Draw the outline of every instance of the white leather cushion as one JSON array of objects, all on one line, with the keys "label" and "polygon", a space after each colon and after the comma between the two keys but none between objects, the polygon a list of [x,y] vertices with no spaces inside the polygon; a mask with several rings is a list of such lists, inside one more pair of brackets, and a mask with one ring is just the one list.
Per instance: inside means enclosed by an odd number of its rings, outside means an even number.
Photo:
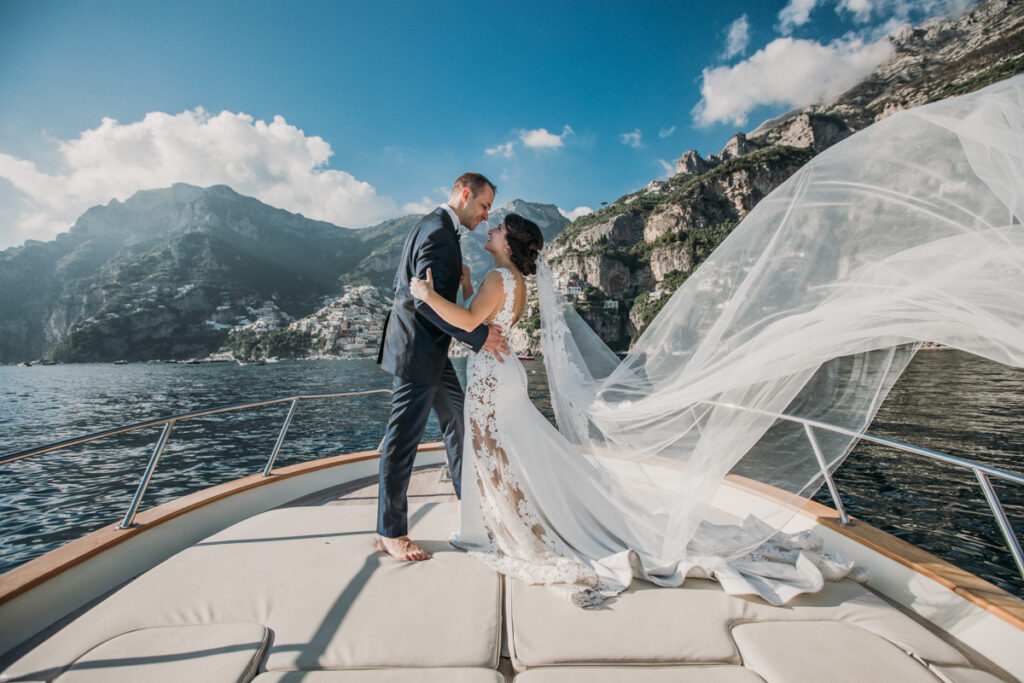
[{"label": "white leather cushion", "polygon": [[510,657],[516,670],[545,666],[596,664],[650,663],[654,664],[741,663],[731,632],[732,625],[752,621],[838,621],[855,625],[914,652],[924,660],[960,667],[969,664],[958,651],[862,586],[851,581],[827,583],[820,593],[800,596],[778,608],[758,598],[729,596],[713,581],[688,579],[682,588],[659,588],[639,580],[626,592],[594,609],[579,609],[544,586],[531,586],[510,579],[506,585],[506,614]]},{"label": "white leather cushion", "polygon": [[26,655],[3,673],[12,677],[71,663],[75,656],[115,636],[141,628],[220,622],[262,623],[274,634],[264,669],[299,670],[344,668],[417,667],[497,667],[501,638],[501,579],[491,569],[448,545],[447,536],[458,524],[455,503],[430,503],[410,507],[411,534],[435,555],[429,562],[400,562],[375,550],[376,505],[341,505],[276,509],[251,517],[185,550],[132,581]]},{"label": "white leather cushion", "polygon": [[935,678],[926,667],[888,641],[858,627],[843,623],[810,621],[806,622],[770,622],[739,624],[732,630],[746,666],[771,683],[804,683],[808,681],[828,681],[832,683],[858,683],[887,680],[903,683],[935,683]]},{"label": "white leather cushion", "polygon": [[505,678],[498,672],[492,669],[469,668],[402,669],[345,670],[291,671],[286,672],[278,671],[261,674],[254,679],[252,683],[505,683]]},{"label": "white leather cushion", "polygon": [[685,589],[659,588],[639,580],[622,595],[595,608],[581,609],[546,587],[530,586],[515,580],[506,581],[506,612],[510,656],[516,669],[569,664],[670,663],[704,662],[739,663],[739,658],[729,632],[732,617],[731,600],[714,581],[687,580]]},{"label": "white leather cushion", "polygon": [[57,683],[138,683],[179,683],[183,681],[202,681],[212,683],[241,683],[250,679],[257,669],[269,634],[261,624],[231,623],[142,629],[117,636],[104,642],[78,658],[70,668],[55,679]]},{"label": "white leather cushion", "polygon": [[764,683],[763,679],[744,667],[724,665],[718,666],[648,667],[641,666],[627,667],[614,666],[594,667],[555,667],[531,669],[517,675],[514,679],[515,683],[621,683],[625,681],[632,683]]}]

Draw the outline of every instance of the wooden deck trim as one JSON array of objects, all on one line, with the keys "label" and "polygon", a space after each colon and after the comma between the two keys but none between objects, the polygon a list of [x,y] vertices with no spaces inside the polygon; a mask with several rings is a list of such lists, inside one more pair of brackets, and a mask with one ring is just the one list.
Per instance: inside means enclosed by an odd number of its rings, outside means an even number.
[{"label": "wooden deck trim", "polygon": [[765,498],[782,505],[907,567],[935,581],[969,601],[1019,629],[1024,630],[1024,601],[996,586],[920,548],[887,533],[861,520],[851,517],[856,523],[852,527],[840,524],[838,512],[834,509],[767,484],[737,475],[728,475],[725,482],[735,488]]},{"label": "wooden deck trim", "polygon": [[[117,529],[117,523],[99,529],[0,575],[0,606],[67,570],[107,550],[177,517],[226,498],[286,479],[325,469],[378,458],[380,453],[373,451],[363,451],[291,465],[274,470],[269,477],[256,474],[225,482],[178,498],[161,505],[139,512],[136,518],[136,526],[126,530]],[[418,452],[442,450],[445,445],[440,442],[420,444]]]}]

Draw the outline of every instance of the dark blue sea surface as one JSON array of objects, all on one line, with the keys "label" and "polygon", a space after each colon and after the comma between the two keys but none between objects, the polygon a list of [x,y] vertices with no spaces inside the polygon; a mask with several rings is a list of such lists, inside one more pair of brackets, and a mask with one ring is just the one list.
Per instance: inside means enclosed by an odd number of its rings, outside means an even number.
[{"label": "dark blue sea surface", "polygon": [[[862,440],[833,476],[848,512],[874,526],[922,548],[993,583],[1024,599],[1024,583],[973,472]],[[1024,372],[953,350],[920,350],[891,390],[869,429],[870,433],[1019,474],[1024,474]],[[992,484],[1019,539],[1024,540],[1024,487],[992,478]],[[824,487],[814,499],[834,507]]]},{"label": "dark blue sea surface", "polygon": [[[368,360],[283,361],[260,366],[228,364],[93,364],[22,367],[0,366],[0,455],[130,423],[208,408],[286,396],[390,388],[391,379]],[[856,448],[834,477],[850,513],[1024,597],[1024,585],[972,474],[863,442]],[[122,519],[161,432],[158,426],[0,466],[0,572],[4,572],[88,532]],[[1017,472],[1024,471],[1024,372],[954,351],[921,351],[891,392],[870,430],[874,433]],[[147,508],[209,486],[263,470],[288,410],[288,403],[180,422],[175,428],[141,507]],[[301,401],[277,461],[278,466],[377,447],[388,415],[388,395]],[[543,363],[526,361],[531,397],[546,416],[552,417]],[[995,485],[1019,536],[1024,532],[1024,492],[1020,487]],[[424,437],[428,441],[441,439],[433,418]],[[456,360],[456,369],[464,381],[464,362]],[[831,504],[820,492],[816,499]]]}]

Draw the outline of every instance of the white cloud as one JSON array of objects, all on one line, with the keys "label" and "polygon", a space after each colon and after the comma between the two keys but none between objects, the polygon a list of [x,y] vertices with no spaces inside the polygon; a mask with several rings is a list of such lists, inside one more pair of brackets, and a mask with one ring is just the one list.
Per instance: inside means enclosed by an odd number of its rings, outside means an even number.
[{"label": "white cloud", "polygon": [[430,195],[425,195],[418,201],[411,201],[402,205],[401,209],[403,214],[425,214],[431,212],[440,205],[449,199],[451,188],[443,186],[437,186]]},{"label": "white cloud", "polygon": [[401,208],[403,214],[425,214],[430,212],[449,199],[450,191],[450,187],[437,186],[430,195],[425,195],[418,201],[414,201],[403,204]]},{"label": "white cloud", "polygon": [[676,171],[675,164],[669,162],[663,159],[658,158],[657,163],[661,166],[663,173],[660,179],[666,179],[670,178],[675,175]]},{"label": "white cloud", "polygon": [[675,131],[677,127],[673,125],[672,127],[660,129],[658,134],[660,138],[664,139],[672,135]]},{"label": "white cloud", "polygon": [[779,13],[779,23],[777,26],[778,31],[784,35],[788,35],[792,32],[793,28],[806,24],[809,20],[811,12],[818,3],[818,0],[790,0],[787,4]]},{"label": "white cloud", "polygon": [[837,7],[837,11],[846,11],[853,15],[854,20],[861,23],[864,23],[870,20],[874,5],[873,0],[839,0]]},{"label": "white cloud", "polygon": [[572,221],[579,217],[593,212],[592,208],[585,206],[579,206],[568,212],[560,208],[558,210],[562,215]]},{"label": "white cloud", "polygon": [[638,148],[642,146],[642,131],[638,128],[631,132],[622,134],[621,133],[620,138],[623,144],[634,148]]},{"label": "white cloud", "polygon": [[343,171],[324,168],[334,151],[321,137],[309,136],[277,115],[269,124],[242,113],[223,112],[214,116],[199,108],[173,115],[161,112],[148,113],[142,121],[124,124],[105,117],[97,128],[85,131],[76,139],[58,141],[59,169],[51,174],[42,171],[31,161],[0,153],[0,177],[9,181],[20,194],[22,205],[13,222],[18,238],[48,239],[68,228],[86,208],[115,199],[124,200],[139,190],[167,187],[178,181],[203,186],[222,184],[274,206],[348,227],[367,226],[398,214],[398,208],[392,198],[379,195],[374,187]]},{"label": "white cloud", "polygon": [[727,34],[726,47],[722,57],[729,59],[744,52],[749,44],[750,40],[748,19],[745,13],[731,24]]},{"label": "white cloud", "polygon": [[519,137],[523,144],[527,147],[535,149],[555,149],[563,147],[565,138],[574,132],[569,125],[565,125],[560,136],[550,133],[544,128],[529,130],[524,129],[519,131]]},{"label": "white cloud", "polygon": [[486,149],[485,154],[493,156],[500,156],[506,158],[512,158],[514,154],[514,149],[515,141],[510,141],[502,144],[499,144],[494,147]]},{"label": "white cloud", "polygon": [[419,202],[409,202],[402,205],[402,212],[405,214],[426,214],[431,212],[439,206],[441,202],[430,198],[429,196],[423,196]]},{"label": "white cloud", "polygon": [[868,44],[856,38],[841,39],[826,45],[807,40],[780,37],[747,59],[731,66],[703,69],[700,100],[692,112],[697,126],[721,122],[744,125],[751,110],[760,105],[806,106],[823,98],[837,95],[856,83],[892,54],[893,46],[884,40]]}]

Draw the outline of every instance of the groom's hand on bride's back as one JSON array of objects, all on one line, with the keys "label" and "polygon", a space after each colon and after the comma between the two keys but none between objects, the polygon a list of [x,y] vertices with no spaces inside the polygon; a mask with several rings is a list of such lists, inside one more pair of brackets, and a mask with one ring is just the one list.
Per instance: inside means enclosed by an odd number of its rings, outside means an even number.
[{"label": "groom's hand on bride's back", "polygon": [[488,326],[488,336],[481,349],[492,353],[499,362],[504,362],[502,354],[506,355],[510,353],[507,341],[500,326],[492,324]]}]

